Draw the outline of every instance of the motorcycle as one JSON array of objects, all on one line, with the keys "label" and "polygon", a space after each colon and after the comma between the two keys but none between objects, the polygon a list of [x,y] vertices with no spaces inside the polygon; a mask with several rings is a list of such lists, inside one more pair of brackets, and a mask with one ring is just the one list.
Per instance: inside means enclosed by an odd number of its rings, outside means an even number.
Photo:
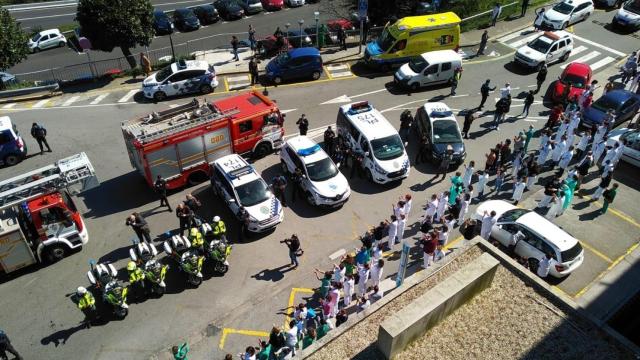
[{"label": "motorcycle", "polygon": [[145,276],[145,280],[149,285],[152,293],[158,296],[162,296],[166,291],[166,285],[164,281],[168,267],[170,266],[162,264],[154,258],[158,253],[154,244],[140,243],[138,239],[133,239],[134,247],[129,250],[131,260],[137,263],[141,268]]},{"label": "motorcycle", "polygon": [[97,264],[94,260],[90,260],[90,265],[91,269],[87,272],[87,276],[91,284],[93,285],[102,292],[102,300],[106,303],[112,306],[113,314],[119,319],[124,319],[128,313],[128,305],[126,302],[128,292],[128,288],[120,283],[117,279],[117,271],[112,264]]},{"label": "motorcycle", "polygon": [[165,251],[179,266],[180,270],[186,274],[190,284],[197,287],[203,282],[203,276],[201,272],[204,259],[204,255],[199,255],[196,249],[192,249],[189,240],[183,236],[175,235],[164,242],[164,247]]},{"label": "motorcycle", "polygon": [[224,235],[219,239],[214,238],[212,234],[212,230],[210,225],[204,222],[201,226],[201,231],[204,235],[207,244],[205,253],[207,257],[213,261],[213,268],[215,272],[223,275],[228,271],[229,267],[228,258],[232,249],[232,245],[228,244]]}]

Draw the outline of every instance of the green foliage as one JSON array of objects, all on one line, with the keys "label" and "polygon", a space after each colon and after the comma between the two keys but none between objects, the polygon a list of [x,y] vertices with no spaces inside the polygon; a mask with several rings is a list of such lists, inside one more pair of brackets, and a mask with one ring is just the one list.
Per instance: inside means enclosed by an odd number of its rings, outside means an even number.
[{"label": "green foliage", "polygon": [[9,11],[3,8],[0,8],[0,70],[5,70],[15,65],[26,58],[29,51],[27,46],[28,38],[27,34],[23,31],[19,23],[10,15]]}]

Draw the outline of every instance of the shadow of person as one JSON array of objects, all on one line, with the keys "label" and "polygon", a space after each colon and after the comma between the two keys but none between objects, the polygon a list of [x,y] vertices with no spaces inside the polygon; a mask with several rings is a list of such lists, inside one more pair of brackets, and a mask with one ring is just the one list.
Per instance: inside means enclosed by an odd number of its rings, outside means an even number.
[{"label": "shadow of person", "polygon": [[272,269],[264,269],[253,275],[251,277],[261,281],[268,281],[275,282],[279,281],[284,278],[284,274],[294,269],[287,264],[288,265],[282,265],[276,268]]},{"label": "shadow of person", "polygon": [[55,347],[66,344],[67,340],[75,333],[87,327],[83,322],[77,325],[67,329],[60,330],[56,332],[41,339],[40,343],[43,345],[48,345],[53,343]]}]

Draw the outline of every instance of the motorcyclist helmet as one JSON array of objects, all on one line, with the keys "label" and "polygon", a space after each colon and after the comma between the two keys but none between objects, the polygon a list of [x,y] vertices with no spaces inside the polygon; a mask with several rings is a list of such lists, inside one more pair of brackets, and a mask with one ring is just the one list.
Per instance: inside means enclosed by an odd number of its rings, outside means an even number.
[{"label": "motorcyclist helmet", "polygon": [[77,294],[81,296],[87,293],[87,289],[81,286],[77,288]]},{"label": "motorcyclist helmet", "polygon": [[127,270],[130,271],[136,270],[137,266],[136,266],[135,262],[131,261],[129,261],[127,265]]},{"label": "motorcyclist helmet", "polygon": [[190,236],[192,237],[196,237],[197,236],[199,232],[197,228],[193,227],[195,228],[191,228],[190,232]]},{"label": "motorcyclist helmet", "polygon": [[221,220],[219,216],[214,216],[213,221],[214,222],[219,222]]}]

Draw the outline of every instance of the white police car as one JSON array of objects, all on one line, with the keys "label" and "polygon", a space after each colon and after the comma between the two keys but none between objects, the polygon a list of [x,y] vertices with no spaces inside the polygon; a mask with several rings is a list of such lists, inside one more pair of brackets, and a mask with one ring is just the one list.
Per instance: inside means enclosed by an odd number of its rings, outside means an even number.
[{"label": "white police car", "polygon": [[528,68],[532,68],[539,70],[546,64],[548,65],[555,62],[562,62],[568,59],[573,48],[573,40],[571,34],[565,31],[558,31],[552,32],[548,31],[537,37],[517,50],[514,56],[515,62]]},{"label": "white police car", "polygon": [[280,152],[282,170],[286,173],[294,173],[298,167],[302,172],[303,176],[301,183],[302,188],[306,195],[308,200],[312,205],[336,207],[342,205],[349,199],[350,193],[350,188],[347,180],[324,150],[317,143],[305,136],[297,136],[286,141]]},{"label": "white police car", "polygon": [[213,190],[227,205],[233,213],[240,218],[241,214],[240,207],[244,207],[249,216],[249,223],[246,229],[251,232],[263,232],[273,228],[283,221],[284,214],[280,201],[272,194],[267,184],[250,164],[238,154],[231,154],[215,160],[212,167],[211,185]]},{"label": "white police car", "polygon": [[218,82],[213,65],[209,65],[206,61],[192,60],[181,60],[178,62],[174,63],[151,75],[144,80],[142,84],[142,90],[146,98],[153,99],[157,101],[161,101],[170,96],[177,96],[192,93],[197,93],[206,94],[211,92],[218,86]]},{"label": "white police car", "polygon": [[548,28],[556,30],[565,29],[570,25],[589,17],[595,10],[592,0],[565,0],[558,3],[549,10],[544,13],[541,26],[543,28]]}]

